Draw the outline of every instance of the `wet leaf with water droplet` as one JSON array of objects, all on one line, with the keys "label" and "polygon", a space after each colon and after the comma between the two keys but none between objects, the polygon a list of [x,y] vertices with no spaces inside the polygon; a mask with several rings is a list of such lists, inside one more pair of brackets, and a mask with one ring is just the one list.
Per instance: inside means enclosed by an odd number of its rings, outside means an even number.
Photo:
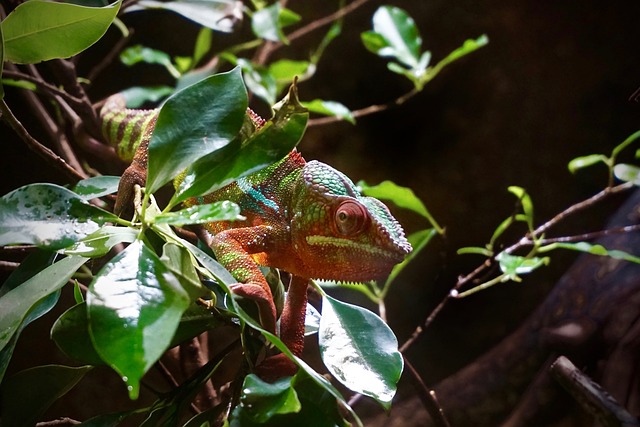
[{"label": "wet leaf with water droplet", "polygon": [[383,407],[388,408],[396,391],[396,386],[403,369],[403,359],[398,349],[398,342],[392,331],[377,315],[361,307],[342,302],[325,295],[322,304],[323,309],[319,332],[319,342],[322,359],[328,369],[340,382],[351,390],[373,398],[379,402]]},{"label": "wet leaf with water droplet", "polygon": [[117,218],[110,213],[90,204],[83,200],[76,194],[62,187],[52,184],[33,184],[22,187],[7,194],[0,199],[0,245],[21,244],[31,244],[44,248],[55,250],[67,247],[98,229],[103,223]]},{"label": "wet leaf with water droplet", "polygon": [[176,277],[150,248],[140,241],[136,241],[115,257],[100,271],[90,286],[87,296],[90,334],[97,352],[101,358],[126,379],[130,396],[133,400],[138,396],[140,379],[168,348],[183,313],[189,305],[189,297]]}]

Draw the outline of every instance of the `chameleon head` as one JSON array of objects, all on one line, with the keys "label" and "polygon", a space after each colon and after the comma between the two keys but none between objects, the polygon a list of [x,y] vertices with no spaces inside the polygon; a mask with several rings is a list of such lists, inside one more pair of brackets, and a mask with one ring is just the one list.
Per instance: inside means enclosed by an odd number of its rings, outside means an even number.
[{"label": "chameleon head", "polygon": [[291,223],[292,243],[304,265],[298,266],[296,274],[310,278],[347,281],[365,281],[384,278],[388,275],[394,265],[402,261],[413,249],[405,237],[403,229],[384,204],[375,198],[362,196],[351,180],[343,174],[327,165],[316,161],[311,161],[304,165],[301,173],[302,177],[293,193],[295,210]]}]

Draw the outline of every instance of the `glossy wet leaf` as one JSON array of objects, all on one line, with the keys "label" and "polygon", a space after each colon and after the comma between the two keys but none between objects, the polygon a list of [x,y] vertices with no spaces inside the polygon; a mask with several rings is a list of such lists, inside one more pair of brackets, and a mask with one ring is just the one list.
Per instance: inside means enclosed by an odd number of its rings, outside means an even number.
[{"label": "glossy wet leaf", "polygon": [[160,357],[167,349],[175,332],[182,314],[189,305],[189,298],[187,293],[181,286],[179,281],[152,250],[140,241],[136,241],[106,264],[91,283],[87,297],[89,320],[89,330],[96,350],[100,357],[122,376],[128,387],[131,398],[136,398],[139,391],[139,381],[144,374]]},{"label": "glossy wet leaf", "polygon": [[418,67],[422,42],[419,32],[412,18],[403,10],[397,7],[389,6],[382,6],[374,13],[373,20],[373,31],[369,32],[363,33],[362,38],[364,44],[367,49],[380,56],[394,58],[410,68],[414,68]]},{"label": "glossy wet leaf", "polygon": [[68,255],[78,255],[93,258],[106,255],[115,245],[122,243],[131,243],[138,237],[139,231],[133,228],[126,227],[104,226],[103,227],[67,248],[63,252]]},{"label": "glossy wet leaf", "polygon": [[640,185],[640,167],[630,164],[616,164],[613,169],[614,174],[616,178],[624,182],[630,182],[636,185]]},{"label": "glossy wet leaf", "polygon": [[4,348],[18,329],[33,307],[45,298],[62,288],[80,266],[86,262],[87,258],[71,256],[59,261],[39,272],[0,297],[0,333],[0,349]]},{"label": "glossy wet leaf", "polygon": [[506,274],[505,280],[511,280],[518,281],[520,280],[519,275],[528,274],[543,266],[548,264],[550,260],[546,257],[527,257],[512,255],[505,252],[501,252],[495,257],[499,264],[501,271]]},{"label": "glossy wet leaf", "polygon": [[17,63],[35,63],[57,58],[67,58],[77,54],[88,48],[102,37],[116,16],[121,4],[120,0],[111,5],[103,7],[88,7],[67,3],[52,2],[37,0],[31,0],[17,6],[1,24],[4,36],[5,60]]},{"label": "glossy wet leaf", "polygon": [[213,203],[200,205],[195,205],[178,211],[163,213],[155,217],[155,222],[159,224],[168,224],[176,226],[181,226],[189,224],[201,224],[209,222],[224,221],[230,221],[244,219],[240,215],[240,209],[238,205],[228,201],[221,201]]},{"label": "glossy wet leaf", "polygon": [[319,336],[320,351],[324,364],[334,377],[350,390],[371,397],[379,402],[383,407],[388,408],[396,391],[397,383],[403,370],[403,359],[398,350],[398,343],[396,337],[386,324],[375,314],[361,307],[342,302],[325,295],[323,299]]},{"label": "glossy wet leaf", "polygon": [[245,377],[240,398],[239,412],[241,410],[242,415],[257,423],[265,423],[275,415],[292,413],[300,411],[301,405],[297,395],[291,384],[292,377],[284,377],[272,383],[265,382],[255,375],[252,374]]},{"label": "glossy wet leaf", "polygon": [[117,217],[110,213],[91,205],[69,190],[53,184],[32,184],[15,190],[0,198],[0,246],[14,244],[32,244],[36,246],[53,250],[64,248],[83,238],[98,229],[100,225]]},{"label": "glossy wet leaf", "polygon": [[82,364],[97,366],[105,364],[96,351],[91,340],[88,330],[87,304],[83,302],[71,307],[62,314],[54,323],[51,329],[51,338],[62,352],[71,359]]},{"label": "glossy wet leaf", "polygon": [[77,384],[91,368],[87,366],[77,367],[72,367],[57,365],[44,365],[22,371],[7,379],[2,386],[1,412],[4,427],[33,427],[47,409],[59,398],[63,396]]},{"label": "glossy wet leaf", "polygon": [[79,195],[83,200],[89,200],[111,194],[116,193],[119,183],[120,177],[116,176],[95,176],[80,181],[72,188],[73,192]]},{"label": "glossy wet leaf", "polygon": [[[31,307],[26,315],[7,343],[0,351],[0,382],[1,382],[13,354],[14,349],[21,332],[28,324],[44,315],[52,309],[56,304],[59,298],[60,292],[56,291],[43,298]],[[32,253],[14,270],[0,288],[0,298],[52,264],[56,256],[54,253],[39,250]]]},{"label": "glossy wet leaf", "polygon": [[236,68],[230,72],[213,75],[173,95],[161,108],[149,147],[149,160],[147,186],[149,192],[154,192],[198,159],[225,146],[236,137],[244,121],[248,101],[240,70]]},{"label": "glossy wet leaf", "polygon": [[141,0],[133,7],[126,10],[136,10],[141,8],[148,9],[163,9],[177,13],[203,26],[217,31],[226,32],[232,32],[240,21],[242,17],[242,3],[235,0],[183,0],[162,2],[153,0]]},{"label": "glossy wet leaf", "polygon": [[[359,417],[347,403],[342,395],[326,378],[319,374],[301,359],[293,355],[291,352],[278,337],[265,330],[241,308],[233,298],[229,298],[230,303],[229,310],[237,315],[243,323],[248,325],[260,332],[270,342],[278,349],[292,360],[309,376],[312,381],[343,405],[358,426],[363,426]],[[180,240],[181,244],[190,251],[202,266],[211,273],[211,275],[217,279],[220,285],[227,294],[231,294],[229,287],[237,281],[216,261],[200,249],[186,241]]]},{"label": "glossy wet leaf", "polygon": [[308,115],[305,109],[299,104],[294,86],[289,94],[277,108],[275,116],[245,141],[236,140],[219,150],[201,159],[188,169],[184,179],[180,184],[176,192],[175,201],[181,201],[190,197],[195,197],[212,192],[236,180],[259,170],[283,158],[297,145],[305,131]]},{"label": "glossy wet leaf", "polygon": [[288,44],[286,37],[283,32],[283,27],[296,23],[300,20],[300,16],[288,9],[282,7],[277,1],[276,3],[261,9],[255,12],[252,17],[252,29],[255,35],[266,40]]}]

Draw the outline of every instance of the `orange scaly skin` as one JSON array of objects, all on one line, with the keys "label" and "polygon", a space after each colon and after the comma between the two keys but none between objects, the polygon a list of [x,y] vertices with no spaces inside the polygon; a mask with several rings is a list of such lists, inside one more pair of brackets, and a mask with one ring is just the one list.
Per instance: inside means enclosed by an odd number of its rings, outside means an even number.
[{"label": "orange scaly skin", "polygon": [[[412,250],[402,229],[383,204],[376,199],[362,196],[349,178],[325,164],[316,161],[306,162],[295,149],[282,160],[206,196],[188,200],[189,205],[229,200],[238,204],[245,219],[241,221],[208,223],[206,227],[213,235],[212,248],[218,260],[239,282],[231,288],[234,293],[257,302],[262,327],[274,333],[276,329],[276,311],[270,288],[260,270],[259,265],[282,269],[293,275],[281,320],[280,335],[283,341],[296,356],[301,354],[303,346],[307,283],[309,279],[323,279],[343,281],[366,281],[383,278]],[[151,129],[136,134],[142,136],[141,141],[129,141],[122,137],[110,139],[116,144],[137,147],[133,163],[122,176],[117,205],[121,210],[129,201],[130,187],[141,182],[141,171],[146,171],[146,151],[155,120],[148,120]],[[133,121],[130,109],[124,115],[121,105],[108,100],[102,113],[106,135],[121,135],[114,128],[136,128],[122,124],[123,119]],[[296,366],[282,354],[267,359],[259,368],[263,378],[295,373]],[[264,123],[253,112],[247,112],[257,128]],[[140,117],[154,113],[142,110]]]}]

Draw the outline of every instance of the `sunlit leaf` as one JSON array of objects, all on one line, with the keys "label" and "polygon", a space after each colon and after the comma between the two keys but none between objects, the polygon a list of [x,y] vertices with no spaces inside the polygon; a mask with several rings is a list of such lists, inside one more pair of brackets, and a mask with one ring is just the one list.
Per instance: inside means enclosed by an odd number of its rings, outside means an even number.
[{"label": "sunlit leaf", "polygon": [[200,158],[223,147],[236,137],[244,121],[248,102],[245,88],[241,76],[240,69],[236,68],[230,72],[214,75],[182,90],[168,99],[161,109],[149,147],[149,158],[147,184],[147,190],[152,193]]},{"label": "sunlit leaf", "polygon": [[36,246],[53,250],[67,247],[98,229],[101,224],[117,219],[114,215],[90,204],[68,189],[52,184],[32,184],[17,189],[0,198],[0,246],[14,244],[32,244]]},{"label": "sunlit leaf", "polygon": [[244,218],[240,216],[240,209],[237,204],[227,201],[221,201],[208,204],[196,205],[174,212],[163,213],[155,217],[155,222],[161,224],[168,224],[176,226],[181,226],[189,224],[201,224],[209,222],[240,220]]},{"label": "sunlit leaf", "polygon": [[168,269],[155,253],[140,241],[136,241],[107,263],[91,283],[87,297],[89,320],[89,330],[96,350],[100,357],[122,376],[123,381],[127,382],[130,398],[138,397],[140,379],[167,349],[175,332],[182,314],[189,305],[189,296],[173,273]]},{"label": "sunlit leaf", "polygon": [[403,359],[398,350],[398,343],[396,337],[386,324],[375,314],[361,307],[342,302],[325,295],[322,304],[323,309],[319,333],[319,342],[322,359],[326,367],[340,382],[351,390],[373,398],[387,409],[396,391],[397,383],[403,370]]},{"label": "sunlit leaf", "polygon": [[289,93],[280,104],[273,107],[276,111],[274,118],[268,121],[245,141],[236,140],[222,148],[199,160],[189,167],[174,196],[174,202],[181,201],[189,197],[195,197],[212,192],[240,178],[255,172],[284,158],[296,145],[300,140],[305,131],[308,115],[307,111],[299,104],[295,88],[293,85]]},{"label": "sunlit leaf", "polygon": [[63,396],[77,384],[91,368],[90,366],[72,367],[57,365],[46,365],[24,370],[6,380],[2,387],[2,394],[1,405],[4,427],[21,427],[34,426],[47,409],[59,398]]},{"label": "sunlit leaf", "polygon": [[126,227],[104,226],[98,230],[72,245],[64,250],[64,253],[68,255],[78,255],[90,258],[100,257],[105,255],[116,245],[122,243],[131,243],[137,239],[139,231],[133,228]]},{"label": "sunlit leaf", "polygon": [[640,185],[640,167],[634,165],[628,164],[616,164],[613,169],[615,177],[622,181],[626,182],[630,182],[636,185]]},{"label": "sunlit leaf", "polygon": [[418,67],[422,42],[419,32],[413,19],[403,10],[397,7],[391,6],[382,6],[374,13],[373,20],[373,31],[365,33],[362,36],[365,47],[379,56],[396,58],[399,61],[410,68],[414,68]]},{"label": "sunlit leaf", "polygon": [[309,102],[304,102],[301,104],[311,112],[321,114],[327,116],[333,116],[341,118],[355,125],[355,119],[349,109],[341,103],[333,101],[328,101],[317,99],[314,100]]},{"label": "sunlit leaf", "polygon": [[163,9],[177,13],[201,25],[217,31],[226,32],[232,32],[241,21],[242,17],[242,2],[234,0],[183,0],[169,1],[165,2],[152,0],[140,0],[133,7],[127,8],[127,11],[139,10],[140,8],[151,9]]},{"label": "sunlit leaf", "polygon": [[289,44],[282,30],[286,26],[300,21],[300,16],[289,10],[282,7],[277,1],[271,5],[261,9],[255,12],[252,17],[252,29],[255,35],[260,38],[271,41],[278,41]]},{"label": "sunlit leaf", "polygon": [[539,250],[542,252],[547,252],[556,249],[565,249],[582,252],[594,255],[603,256],[607,256],[615,259],[627,261],[640,264],[640,257],[621,250],[609,249],[599,244],[593,244],[586,242],[558,242],[543,246]]},{"label": "sunlit leaf", "polygon": [[501,271],[506,274],[509,280],[519,281],[520,280],[518,276],[524,274],[528,274],[543,266],[548,264],[550,261],[548,257],[527,257],[512,255],[505,252],[501,252],[496,257],[496,259],[499,263]]},{"label": "sunlit leaf", "polygon": [[18,5],[1,24],[4,37],[5,59],[17,63],[35,63],[57,58],[66,58],[78,54],[92,45],[102,37],[115,17],[121,4],[121,0],[104,7],[88,7],[67,3],[62,3],[36,0],[32,0]]},{"label": "sunlit leaf", "polygon": [[583,156],[572,159],[568,164],[568,168],[571,173],[575,173],[579,170],[593,165],[599,163],[607,163],[608,159],[606,156],[599,154],[595,154],[593,155]]},{"label": "sunlit leaf", "polygon": [[508,191],[516,196],[519,200],[522,207],[525,218],[530,230],[534,229],[533,228],[534,214],[533,203],[531,198],[529,194],[523,188],[515,186],[508,187]]},{"label": "sunlit leaf", "polygon": [[97,198],[117,192],[118,184],[121,177],[115,176],[95,176],[80,181],[73,187],[72,191],[85,200],[90,200],[94,198]]}]

